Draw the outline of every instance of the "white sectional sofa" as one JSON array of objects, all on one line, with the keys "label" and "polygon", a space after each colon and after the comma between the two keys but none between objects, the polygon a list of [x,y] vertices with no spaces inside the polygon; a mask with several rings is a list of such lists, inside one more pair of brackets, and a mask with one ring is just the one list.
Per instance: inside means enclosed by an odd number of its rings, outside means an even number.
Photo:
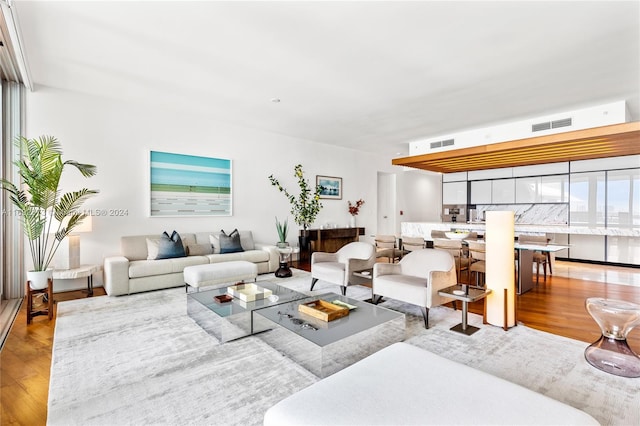
[{"label": "white sectional sofa", "polygon": [[152,290],[181,286],[185,285],[183,274],[184,268],[188,266],[213,263],[242,260],[251,262],[257,265],[259,274],[274,272],[279,267],[279,253],[274,245],[254,243],[251,231],[239,231],[241,244],[244,251],[233,253],[223,253],[201,254],[201,248],[211,246],[211,235],[218,236],[219,231],[180,234],[186,253],[197,253],[183,257],[157,260],[148,260],[147,239],[159,238],[159,234],[147,235],[125,236],[121,237],[121,255],[108,257],[104,261],[104,286],[106,293],[110,296],[124,295]]}]

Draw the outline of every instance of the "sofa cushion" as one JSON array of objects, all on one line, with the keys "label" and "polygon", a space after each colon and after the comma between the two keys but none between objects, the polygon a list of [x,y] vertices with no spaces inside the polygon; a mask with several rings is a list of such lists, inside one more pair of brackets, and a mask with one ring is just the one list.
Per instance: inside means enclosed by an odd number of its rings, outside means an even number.
[{"label": "sofa cushion", "polygon": [[256,263],[268,262],[270,255],[268,251],[264,250],[251,250],[247,251],[234,253],[218,254],[207,255],[210,263],[217,263],[221,262],[242,260],[251,262]]},{"label": "sofa cushion", "polygon": [[185,257],[185,249],[179,234],[174,230],[170,237],[166,230],[158,239],[147,239],[147,249],[148,253],[147,260],[153,260],[164,259],[181,257]]},{"label": "sofa cushion", "polygon": [[234,229],[231,233],[227,235],[222,229],[218,237],[220,246],[220,254],[235,253],[244,251],[240,241],[240,236],[237,229]]},{"label": "sofa cushion", "polygon": [[176,258],[170,259],[171,262],[172,272],[176,273],[177,272],[183,272],[184,268],[186,267],[205,264],[209,264],[209,259],[205,256],[187,256],[189,257]]},{"label": "sofa cushion", "polygon": [[172,259],[163,259],[159,260],[143,260],[131,261],[129,265],[129,278],[135,278],[159,275],[170,274],[173,270],[173,266],[171,262]]}]

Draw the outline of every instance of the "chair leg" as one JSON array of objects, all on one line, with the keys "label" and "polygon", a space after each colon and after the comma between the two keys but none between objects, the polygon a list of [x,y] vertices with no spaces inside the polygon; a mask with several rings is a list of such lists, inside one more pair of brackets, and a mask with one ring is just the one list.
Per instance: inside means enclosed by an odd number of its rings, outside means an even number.
[{"label": "chair leg", "polygon": [[546,254],[547,262],[548,266],[549,264],[549,275],[550,275],[554,274],[552,272],[551,253],[549,252],[547,252]]},{"label": "chair leg", "polygon": [[379,304],[382,299],[382,297],[383,296],[379,295],[372,294],[372,303],[376,305]]},{"label": "chair leg", "polygon": [[312,278],[311,287],[310,286],[310,291],[312,291],[315,285],[318,280],[318,278]]},{"label": "chair leg", "polygon": [[341,286],[341,291],[343,296],[346,296],[346,291],[347,287],[345,286]]},{"label": "chair leg", "polygon": [[423,307],[421,307],[421,309],[424,320],[425,325],[425,329],[427,329],[429,328],[428,323],[428,318],[429,308]]}]

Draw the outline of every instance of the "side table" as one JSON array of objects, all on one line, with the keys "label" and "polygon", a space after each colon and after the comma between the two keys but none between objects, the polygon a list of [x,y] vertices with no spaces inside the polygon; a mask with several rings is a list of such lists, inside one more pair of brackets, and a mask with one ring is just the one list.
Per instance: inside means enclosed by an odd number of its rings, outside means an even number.
[{"label": "side table", "polygon": [[279,268],[275,271],[275,276],[279,278],[284,278],[292,276],[292,272],[288,264],[292,254],[300,252],[300,248],[288,246],[282,248],[278,247],[277,249],[279,253]]},{"label": "side table", "polygon": [[468,317],[468,303],[477,301],[483,299],[493,291],[489,289],[471,287],[468,285],[455,285],[441,290],[437,293],[441,296],[447,297],[462,301],[462,322],[450,329],[467,335],[471,335],[480,329],[474,326],[468,325],[467,321]]},{"label": "side table", "polygon": [[87,278],[87,285],[88,295],[91,296],[93,295],[93,274],[101,270],[101,265],[82,265],[78,268],[63,270],[53,270],[53,276],[54,280],[58,279],[61,280],[68,279]]}]

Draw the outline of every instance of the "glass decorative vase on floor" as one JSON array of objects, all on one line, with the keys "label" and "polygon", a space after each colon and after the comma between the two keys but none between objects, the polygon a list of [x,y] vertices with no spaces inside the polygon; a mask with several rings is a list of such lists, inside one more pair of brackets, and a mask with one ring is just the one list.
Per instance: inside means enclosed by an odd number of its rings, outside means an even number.
[{"label": "glass decorative vase on floor", "polygon": [[602,336],[585,350],[585,358],[593,366],[608,373],[624,377],[635,378],[640,377],[640,358],[629,346],[626,338],[628,334],[636,325],[640,324],[640,305],[624,301],[612,300],[601,298],[588,298],[585,304],[587,310],[601,328]]}]

